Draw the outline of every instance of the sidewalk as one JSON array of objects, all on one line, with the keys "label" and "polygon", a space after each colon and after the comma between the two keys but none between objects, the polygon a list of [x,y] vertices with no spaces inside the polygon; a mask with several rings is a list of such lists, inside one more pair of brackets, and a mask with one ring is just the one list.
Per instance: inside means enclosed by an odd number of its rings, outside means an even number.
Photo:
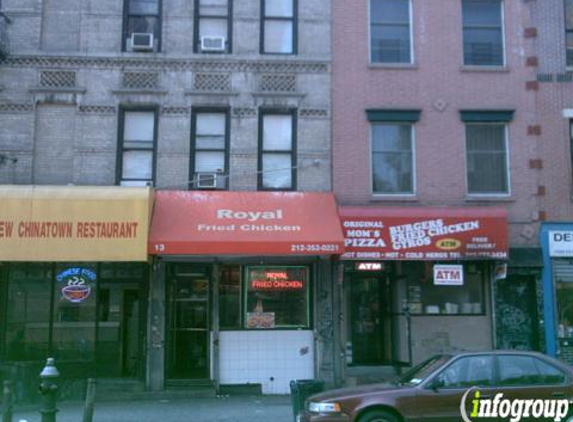
[{"label": "sidewalk", "polygon": [[[293,422],[290,396],[224,396],[215,398],[203,398],[115,402],[96,402],[93,422],[180,422],[184,421],[197,422]],[[70,402],[58,404],[57,422],[82,422],[84,402]],[[24,420],[28,422],[40,422],[40,412],[30,407],[24,411],[14,411],[13,422]]]}]

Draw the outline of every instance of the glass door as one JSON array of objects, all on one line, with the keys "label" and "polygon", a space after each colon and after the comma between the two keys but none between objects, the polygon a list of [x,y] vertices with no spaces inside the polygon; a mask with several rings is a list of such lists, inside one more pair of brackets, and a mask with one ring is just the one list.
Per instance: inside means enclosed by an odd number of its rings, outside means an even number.
[{"label": "glass door", "polygon": [[367,277],[361,276],[353,278],[351,286],[351,331],[353,363],[358,365],[363,364],[381,364],[389,361],[390,343],[386,340],[390,334],[388,301],[387,287],[383,277]]},{"label": "glass door", "polygon": [[177,264],[173,266],[170,278],[169,300],[170,308],[169,317],[170,339],[168,353],[168,379],[209,379],[209,289],[210,267],[185,264]]}]

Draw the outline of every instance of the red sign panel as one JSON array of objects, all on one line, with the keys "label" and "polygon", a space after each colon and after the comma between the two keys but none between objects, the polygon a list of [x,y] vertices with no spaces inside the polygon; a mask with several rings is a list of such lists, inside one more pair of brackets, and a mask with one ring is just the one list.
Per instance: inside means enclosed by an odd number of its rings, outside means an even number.
[{"label": "red sign panel", "polygon": [[149,242],[149,253],[159,255],[297,255],[335,255],[343,252],[343,238],[334,196],[330,193],[266,192],[241,192],[157,191]]},{"label": "red sign panel", "polygon": [[445,208],[421,207],[417,208],[379,207],[340,207],[339,211],[345,237],[345,252],[342,259],[369,260],[375,259],[388,260],[447,260],[470,259],[506,259],[508,254],[506,210],[498,208]]}]

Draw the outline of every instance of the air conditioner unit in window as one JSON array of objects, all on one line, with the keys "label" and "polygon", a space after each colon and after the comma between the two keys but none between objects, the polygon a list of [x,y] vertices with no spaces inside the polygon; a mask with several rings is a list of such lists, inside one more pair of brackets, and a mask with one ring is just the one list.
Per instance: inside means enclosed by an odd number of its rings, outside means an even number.
[{"label": "air conditioner unit in window", "polygon": [[225,37],[215,36],[202,36],[201,39],[201,51],[208,52],[225,52],[225,41],[226,41]]},{"label": "air conditioner unit in window", "polygon": [[154,37],[152,33],[132,33],[131,40],[131,46],[133,51],[153,51],[154,41]]},{"label": "air conditioner unit in window", "polygon": [[217,180],[219,175],[216,173],[196,173],[196,187],[199,189],[216,189],[218,185]]}]

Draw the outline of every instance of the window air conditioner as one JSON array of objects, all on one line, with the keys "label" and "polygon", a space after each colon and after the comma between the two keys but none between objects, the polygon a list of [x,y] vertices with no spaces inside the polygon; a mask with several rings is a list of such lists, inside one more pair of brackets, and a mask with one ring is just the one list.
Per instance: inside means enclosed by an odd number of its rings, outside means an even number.
[{"label": "window air conditioner", "polygon": [[132,33],[131,40],[131,46],[133,51],[153,51],[154,41],[154,37],[152,33]]},{"label": "window air conditioner", "polygon": [[199,189],[217,189],[217,173],[196,173],[196,187]]},{"label": "window air conditioner", "polygon": [[201,51],[210,52],[225,52],[225,37],[211,36],[202,36],[201,39]]}]

